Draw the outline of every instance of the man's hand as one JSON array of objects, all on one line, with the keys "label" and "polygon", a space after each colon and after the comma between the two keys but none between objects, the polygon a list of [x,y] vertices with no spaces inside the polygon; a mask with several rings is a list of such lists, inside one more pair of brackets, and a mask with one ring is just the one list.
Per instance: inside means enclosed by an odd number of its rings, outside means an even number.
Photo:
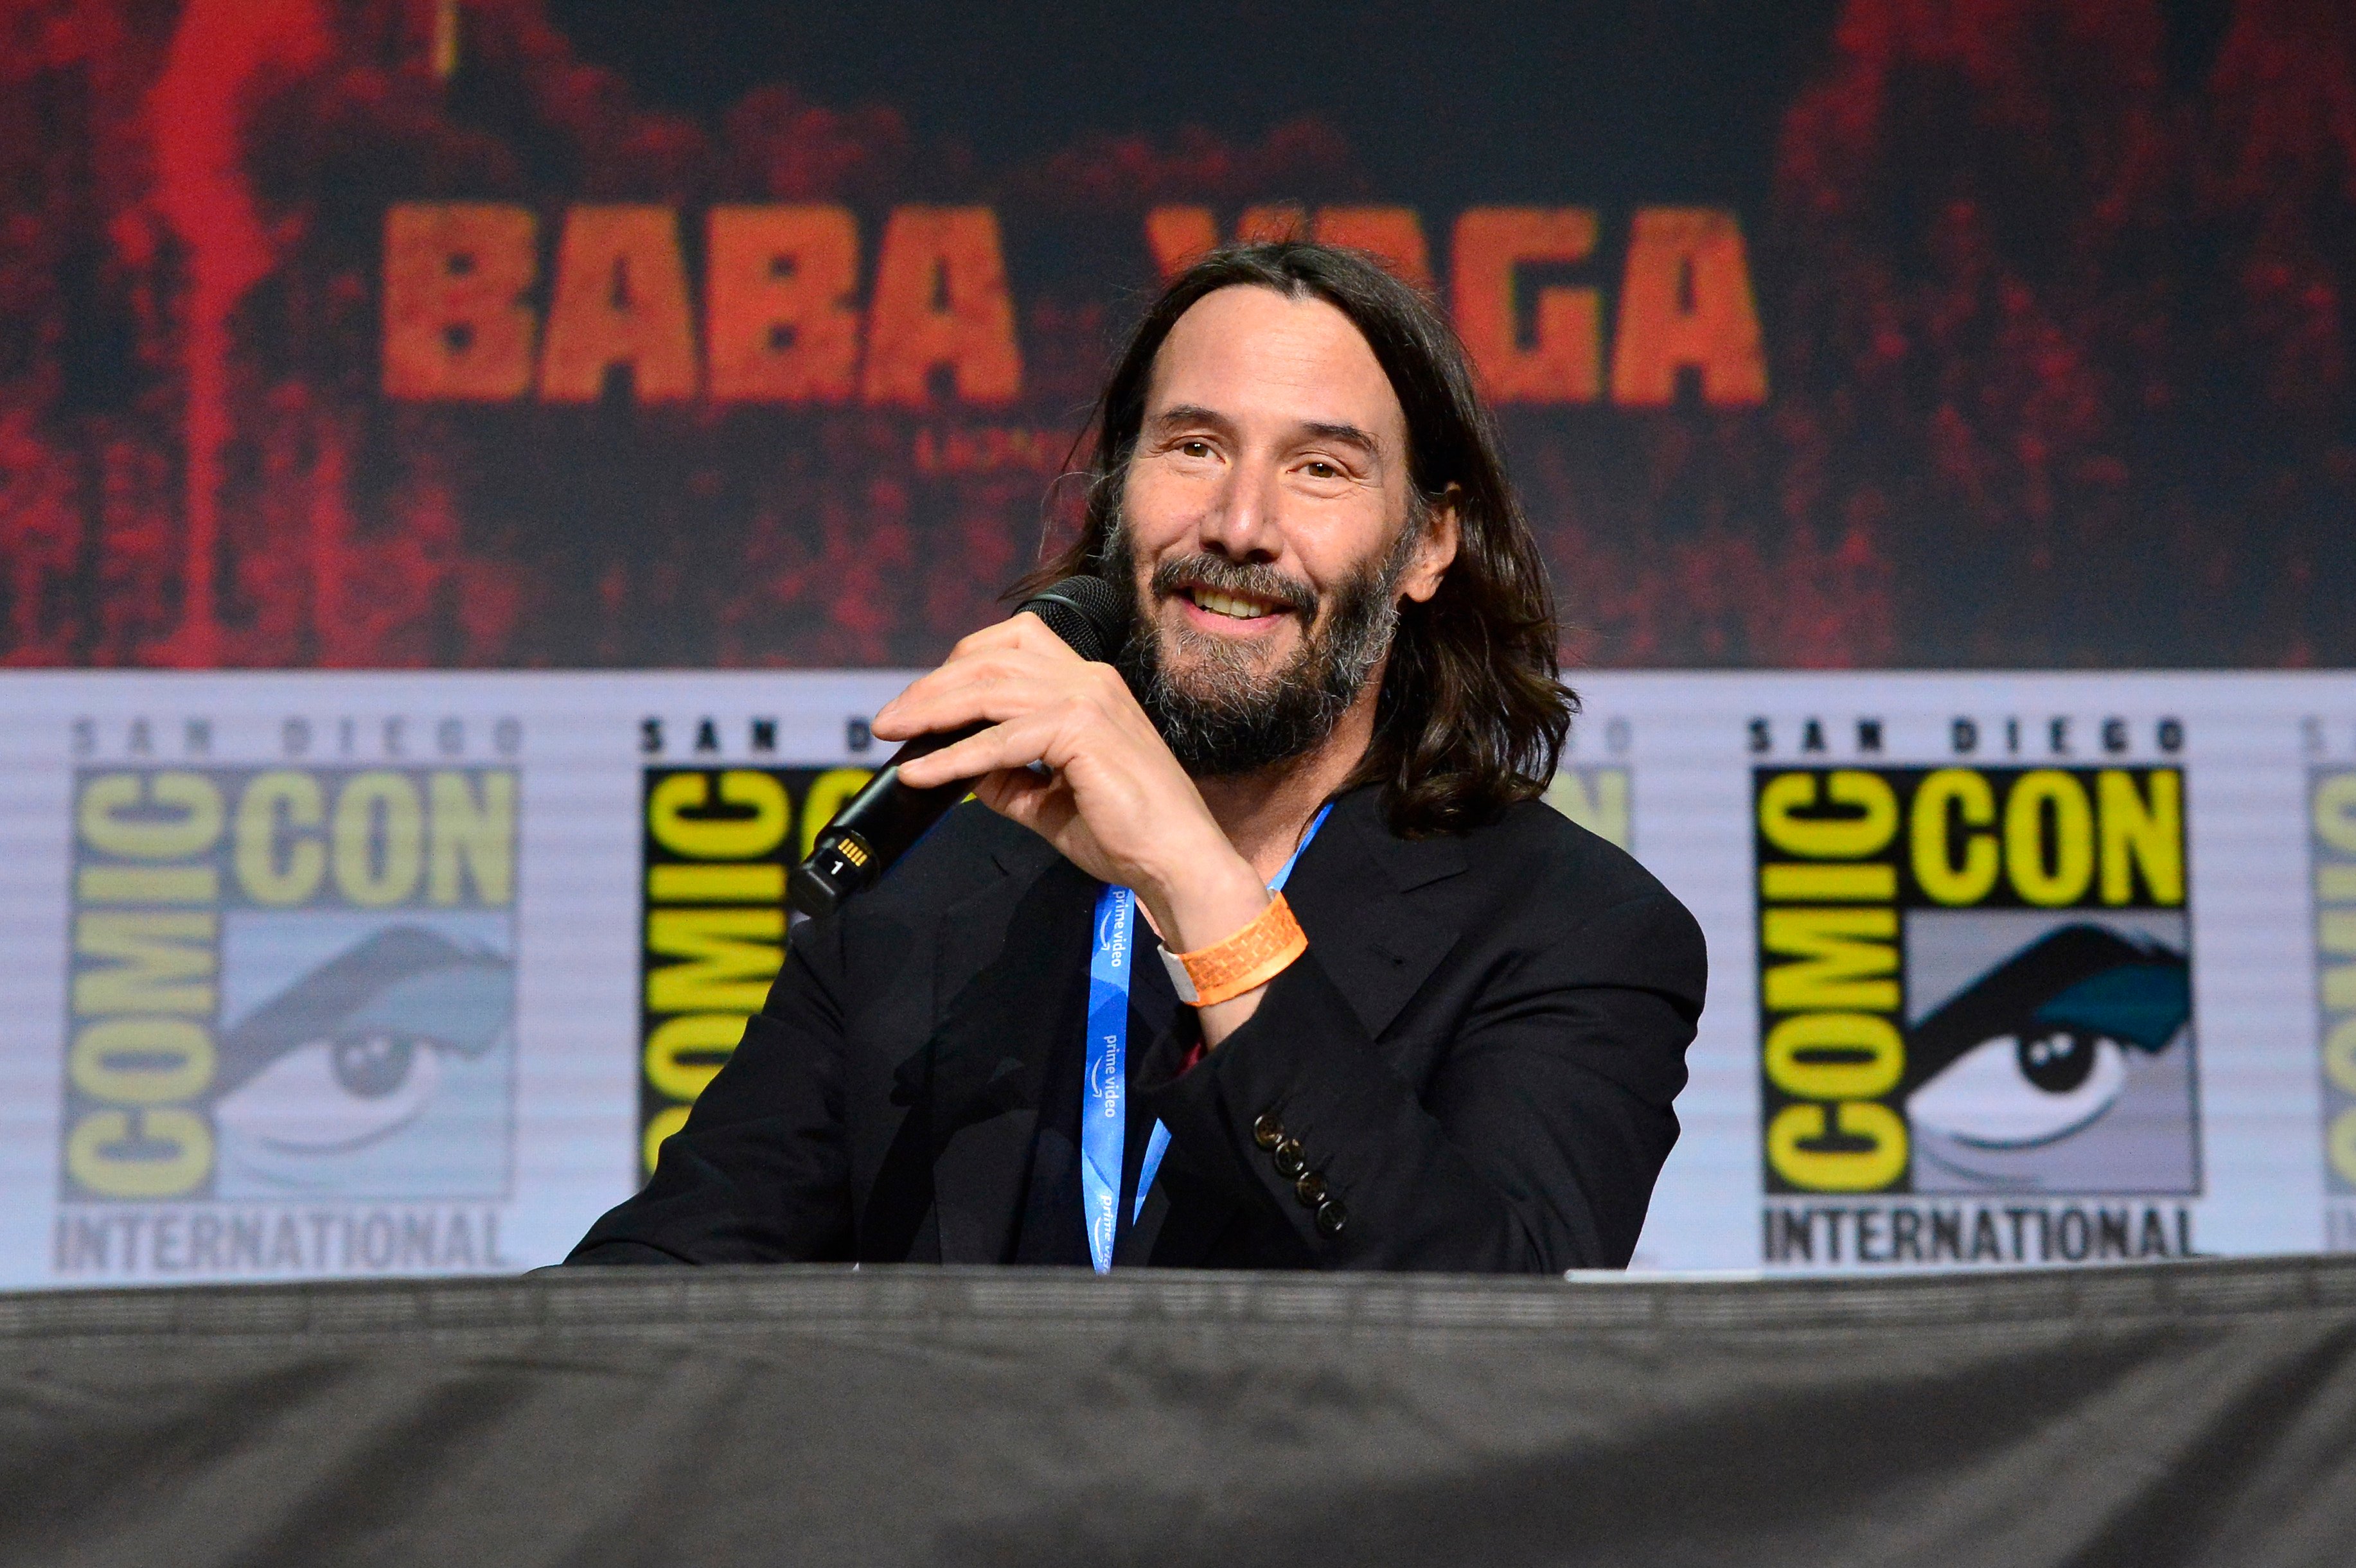
[{"label": "man's hand", "polygon": [[902,766],[901,778],[918,789],[970,777],[983,805],[1042,835],[1076,866],[1102,880],[1134,889],[1166,947],[1185,952],[1215,944],[1237,932],[1267,906],[1269,894],[1248,862],[1235,849],[1115,668],[1085,660],[1028,613],[964,638],[940,667],[918,679],[875,715],[872,729],[880,739],[896,741],[983,721],[991,728]]}]

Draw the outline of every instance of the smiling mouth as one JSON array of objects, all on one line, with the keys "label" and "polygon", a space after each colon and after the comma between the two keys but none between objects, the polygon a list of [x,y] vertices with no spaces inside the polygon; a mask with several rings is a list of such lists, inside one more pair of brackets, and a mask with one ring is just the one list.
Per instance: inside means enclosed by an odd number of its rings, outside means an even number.
[{"label": "smiling mouth", "polygon": [[1240,620],[1260,619],[1276,613],[1281,607],[1274,602],[1211,589],[1199,585],[1194,585],[1181,591],[1190,603],[1206,613]]}]

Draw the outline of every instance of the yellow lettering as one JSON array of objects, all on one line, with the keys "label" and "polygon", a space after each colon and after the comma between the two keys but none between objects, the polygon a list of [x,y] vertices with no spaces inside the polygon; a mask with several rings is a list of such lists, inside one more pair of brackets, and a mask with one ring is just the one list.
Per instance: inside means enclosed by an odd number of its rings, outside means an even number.
[{"label": "yellow lettering", "polygon": [[1897,912],[1890,908],[1768,908],[1762,912],[1762,943],[1766,952],[1796,959],[1767,970],[1764,985],[1766,1008],[1778,1012],[1814,1009],[1892,1011],[1900,1005],[1900,988],[1897,975]]},{"label": "yellow lettering", "polygon": [[699,1013],[672,1018],[665,1021],[648,1037],[645,1050],[645,1069],[648,1083],[659,1093],[673,1100],[692,1101],[703,1091],[742,1039],[747,1019],[738,1013]]},{"label": "yellow lettering", "polygon": [[1858,902],[1894,901],[1896,894],[1896,868],[1883,863],[1840,864],[1774,862],[1761,867],[1761,896],[1769,901]]},{"label": "yellow lettering", "polygon": [[652,971],[646,978],[646,1008],[651,1012],[755,1012],[763,1006],[771,982],[782,965],[786,916],[783,909],[661,909],[648,912],[648,954],[682,960]]},{"label": "yellow lettering", "polygon": [[190,1019],[161,1017],[118,1017],[90,1023],[77,1032],[69,1057],[70,1074],[76,1086],[92,1098],[122,1104],[145,1105],[190,1099],[210,1086],[217,1065],[214,1040],[205,1026]]},{"label": "yellow lettering", "polygon": [[1569,766],[1559,767],[1547,786],[1544,799],[1569,820],[1623,849],[1629,848],[1631,828],[1628,773],[1622,768],[1605,768],[1588,774]]},{"label": "yellow lettering", "polygon": [[73,1008],[80,1016],[118,1013],[210,1015],[216,1004],[214,941],[218,931],[218,915],[211,912],[81,912],[76,919],[75,951],[80,957],[113,960],[107,967],[82,970],[74,977]]},{"label": "yellow lettering", "polygon": [[79,810],[79,829],[85,843],[106,854],[135,859],[182,859],[207,852],[217,843],[225,818],[220,792],[210,780],[191,772],[119,773],[93,778],[84,790]]},{"label": "yellow lettering", "polygon": [[665,1107],[649,1119],[642,1136],[642,1158],[645,1170],[651,1172],[657,1165],[659,1147],[664,1141],[682,1128],[688,1119],[691,1107],[686,1104]]},{"label": "yellow lettering", "polygon": [[2342,853],[2356,854],[2356,773],[2343,773],[2320,781],[2316,789],[2311,808],[2313,828],[2319,839]]},{"label": "yellow lettering", "polygon": [[1815,1100],[1869,1100],[1887,1093],[1899,1083],[1904,1064],[1904,1047],[1899,1030],[1888,1018],[1862,1013],[1821,1012],[1799,1014],[1777,1023],[1763,1044],[1763,1058],[1768,1079],[1787,1094]]},{"label": "yellow lettering", "polygon": [[86,1189],[106,1197],[156,1199],[187,1193],[201,1182],[212,1164],[212,1134],[203,1118],[187,1109],[145,1108],[127,1113],[118,1110],[94,1111],[71,1130],[67,1146],[68,1172]]},{"label": "yellow lettering", "polygon": [[2327,1036],[2324,1051],[2324,1058],[2327,1075],[2331,1083],[2344,1093],[2356,1096],[2356,1016],[2340,1019]]},{"label": "yellow lettering", "polygon": [[1797,814],[1818,805],[1820,774],[1804,772],[1785,773],[1771,780],[1761,793],[1758,809],[1761,830],[1770,842],[1785,853],[1807,859],[1854,859],[1879,852],[1894,836],[1900,813],[1891,785],[1876,773],[1843,769],[1824,777],[1823,798],[1831,805],[1849,809],[1853,816],[1806,818]]},{"label": "yellow lettering", "polygon": [[[2074,776],[2058,770],[2036,770],[2019,777],[2006,804],[2004,828],[2007,869],[2013,887],[2025,902],[2043,908],[2072,904],[2084,894],[2093,879],[2095,851],[2091,808],[2083,789]],[[2049,824],[2051,856],[2048,860]]]},{"label": "yellow lettering", "polygon": [[2182,848],[2181,775],[2173,770],[2155,770],[2147,774],[2149,800],[2137,792],[2133,776],[2122,771],[2105,770],[2096,779],[2100,830],[2101,895],[2104,903],[2123,906],[2133,897],[2134,871],[2139,868],[2153,903],[2167,906],[2182,904],[2184,894]]},{"label": "yellow lettering", "polygon": [[255,903],[282,907],[301,903],[315,894],[326,873],[326,851],[314,832],[325,820],[324,798],[316,778],[304,772],[278,771],[260,774],[250,783],[241,797],[236,820],[234,862],[241,886]]},{"label": "yellow lettering", "polygon": [[333,869],[337,885],[349,901],[362,907],[385,907],[412,898],[423,873],[423,808],[412,780],[396,772],[374,771],[354,775],[342,788],[336,804],[332,826]]},{"label": "yellow lettering", "polygon": [[[1974,904],[1987,896],[1999,873],[1999,858],[1994,833],[1987,830],[1996,820],[1995,795],[1986,776],[1972,770],[1950,768],[1933,772],[1922,781],[1912,801],[1910,833],[1913,878],[1928,897],[1944,905]],[[1959,864],[1951,858],[1957,822],[1966,830],[1960,835],[1965,855]]]},{"label": "yellow lettering", "polygon": [[[1770,1121],[1765,1138],[1771,1168],[1794,1186],[1815,1191],[1862,1192],[1885,1189],[1904,1172],[1908,1159],[1908,1132],[1904,1123],[1890,1108],[1876,1103],[1849,1101],[1832,1105],[1806,1102],[1785,1106]],[[1862,1147],[1822,1147],[1837,1130],[1840,1138],[1863,1144]]]},{"label": "yellow lettering", "polygon": [[513,890],[515,806],[515,774],[505,770],[482,773],[479,799],[469,788],[466,774],[448,771],[434,773],[429,782],[431,849],[427,896],[434,904],[449,905],[461,902],[463,880],[470,879],[480,907],[503,907],[511,901]]},{"label": "yellow lettering", "polygon": [[873,776],[871,769],[840,768],[827,771],[813,781],[804,805],[801,819],[800,853],[806,859],[814,847],[816,838],[846,802],[866,785]]},{"label": "yellow lettering", "polygon": [[177,867],[139,866],[84,866],[77,875],[77,901],[85,904],[110,903],[133,904],[210,904],[218,901],[219,880],[216,869],[208,865]]},{"label": "yellow lettering", "polygon": [[785,868],[776,863],[665,865],[650,866],[648,874],[648,901],[660,903],[752,903],[782,901],[785,886]]},{"label": "yellow lettering", "polygon": [[745,809],[750,815],[722,817],[691,817],[686,813],[705,808],[711,801],[712,775],[699,773],[675,773],[662,780],[648,795],[648,828],[659,843],[678,855],[698,859],[752,859],[770,853],[782,841],[790,821],[790,805],[783,784],[767,773],[747,770],[732,770],[719,774],[718,795],[722,803]]},{"label": "yellow lettering", "polygon": [[2340,1111],[2331,1124],[2329,1135],[2329,1151],[2332,1167],[2343,1179],[2356,1184],[2356,1106]]}]

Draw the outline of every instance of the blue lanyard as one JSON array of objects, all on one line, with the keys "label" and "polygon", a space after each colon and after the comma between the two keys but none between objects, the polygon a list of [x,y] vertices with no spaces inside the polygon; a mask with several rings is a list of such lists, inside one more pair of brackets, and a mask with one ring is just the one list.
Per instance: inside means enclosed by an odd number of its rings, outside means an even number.
[{"label": "blue lanyard", "polygon": [[[1107,886],[1097,901],[1087,1019],[1088,1044],[1083,1088],[1081,1174],[1090,1254],[1097,1273],[1107,1273],[1111,1265],[1126,1133],[1126,1047],[1129,1030],[1130,984],[1135,944],[1135,894],[1127,888]],[[1140,1174],[1132,1221],[1140,1215],[1170,1140],[1167,1129],[1157,1121],[1151,1132]],[[1280,890],[1332,809],[1330,803],[1323,806],[1269,887],[1271,892]]]}]

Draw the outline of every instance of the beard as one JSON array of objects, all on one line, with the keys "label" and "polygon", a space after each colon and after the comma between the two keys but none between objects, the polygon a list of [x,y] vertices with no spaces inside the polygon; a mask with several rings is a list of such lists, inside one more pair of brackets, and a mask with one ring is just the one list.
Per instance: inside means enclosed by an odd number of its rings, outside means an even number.
[{"label": "beard", "polygon": [[[1389,651],[1398,624],[1398,584],[1413,559],[1421,519],[1413,514],[1390,549],[1335,587],[1326,606],[1309,584],[1264,564],[1246,564],[1204,551],[1175,558],[1158,565],[1141,596],[1129,529],[1117,516],[1106,548],[1107,569],[1130,604],[1130,634],[1116,662],[1134,695],[1181,766],[1194,777],[1221,777],[1251,773],[1300,757],[1327,740]],[[1168,647],[1157,606],[1184,583],[1269,601],[1307,622],[1300,645],[1281,664],[1267,667],[1252,647],[1189,627],[1179,628]]]}]

